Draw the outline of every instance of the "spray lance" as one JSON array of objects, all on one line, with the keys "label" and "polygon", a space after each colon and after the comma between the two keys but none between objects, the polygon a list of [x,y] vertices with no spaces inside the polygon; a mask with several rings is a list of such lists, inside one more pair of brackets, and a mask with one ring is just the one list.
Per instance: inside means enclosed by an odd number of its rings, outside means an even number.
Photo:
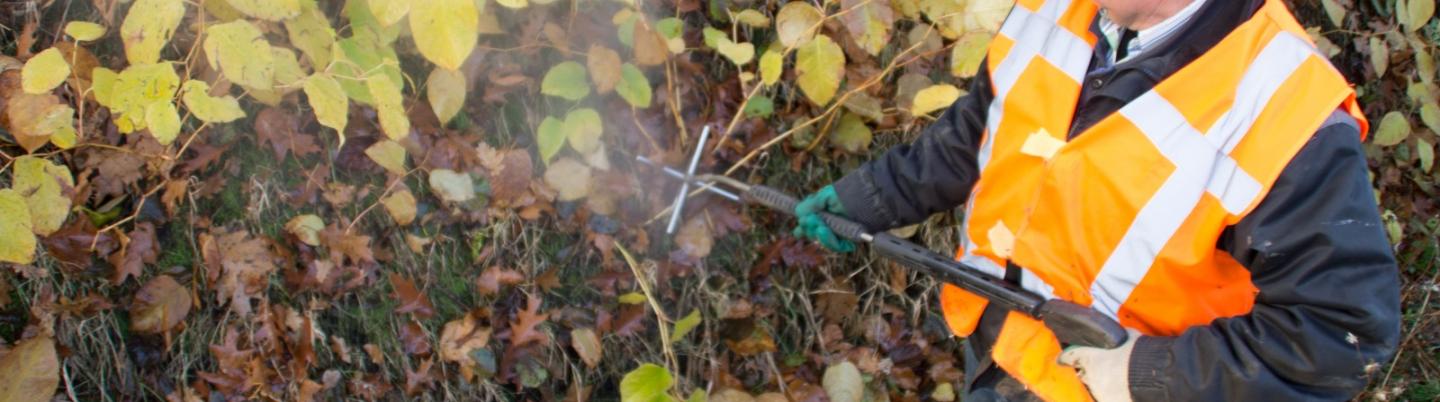
[{"label": "spray lance", "polygon": [[[1005,310],[1018,312],[1041,320],[1063,344],[1096,347],[1108,349],[1118,347],[1126,341],[1127,333],[1117,322],[1093,309],[1060,299],[1047,299],[1014,284],[983,272],[978,269],[886,232],[870,233],[861,225],[840,216],[821,212],[821,217],[836,235],[860,243],[868,244],[877,254],[900,263],[904,267],[921,272],[982,297]],[[695,171],[701,150],[697,149],[685,172],[660,165],[640,155],[636,161],[658,168],[668,176],[681,180],[681,191],[673,205],[667,233],[673,234],[680,216],[680,212],[691,188],[695,187],[733,201],[763,206],[777,212],[793,216],[797,201],[795,197],[770,187],[746,183],[729,177],[710,174],[695,175]],[[698,143],[702,149],[710,131],[706,126]]]}]

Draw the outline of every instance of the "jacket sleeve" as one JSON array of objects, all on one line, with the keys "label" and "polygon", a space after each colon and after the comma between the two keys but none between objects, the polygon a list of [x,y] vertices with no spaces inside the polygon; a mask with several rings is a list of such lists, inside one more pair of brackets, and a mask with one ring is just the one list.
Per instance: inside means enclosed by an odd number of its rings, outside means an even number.
[{"label": "jacket sleeve", "polygon": [[912,143],[895,146],[877,159],[868,162],[835,183],[835,189],[849,217],[873,230],[883,230],[920,222],[937,212],[951,209],[965,202],[978,176],[976,154],[984,131],[987,112],[993,94],[986,69],[982,68],[971,82],[969,93],[956,101]]},{"label": "jacket sleeve", "polygon": [[1259,291],[1251,314],[1215,320],[1210,325],[1192,328],[1176,337],[1141,337],[1132,353],[1129,379],[1134,401],[1170,401],[1347,400],[1365,388],[1367,377],[1389,361],[1400,337],[1399,274],[1367,175],[1367,165],[1353,118],[1333,116],[1288,165],[1257,209],[1223,234],[1219,244],[1252,272],[1252,280]]}]

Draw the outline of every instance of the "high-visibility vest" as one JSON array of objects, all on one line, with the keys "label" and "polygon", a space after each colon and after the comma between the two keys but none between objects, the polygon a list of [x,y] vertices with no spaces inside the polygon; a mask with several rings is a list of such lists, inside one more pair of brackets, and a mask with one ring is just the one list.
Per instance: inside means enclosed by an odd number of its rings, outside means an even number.
[{"label": "high-visibility vest", "polygon": [[[1363,134],[1369,129],[1349,84],[1317,50],[1280,0],[1268,0],[1257,13],[1208,51],[1141,96],[1068,141],[1067,137],[1097,38],[1090,29],[1099,9],[1093,0],[1019,0],[989,48],[987,65],[994,94],[978,159],[980,175],[967,205],[959,260],[1003,278],[1007,262],[1022,267],[1020,285],[1047,298],[1059,298],[1087,305],[1146,335],[1171,336],[1218,318],[1248,314],[1257,293],[1248,270],[1216,246],[1223,229],[1241,220],[1259,204],[1290,160],[1337,109],[1346,111],[1358,121]],[[990,353],[996,363],[1044,400],[1075,401],[1091,399],[1074,370],[1054,363],[1063,346],[1041,322],[1014,312],[1008,314]],[[951,331],[963,337],[973,332],[986,305],[985,299],[948,285],[942,290],[941,305]]]}]

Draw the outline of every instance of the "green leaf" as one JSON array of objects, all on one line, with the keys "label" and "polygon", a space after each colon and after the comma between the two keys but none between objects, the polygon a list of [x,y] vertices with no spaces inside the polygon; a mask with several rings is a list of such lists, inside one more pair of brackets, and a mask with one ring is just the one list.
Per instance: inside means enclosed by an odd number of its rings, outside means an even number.
[{"label": "green leaf", "polygon": [[585,66],[573,61],[566,61],[552,67],[546,74],[542,81],[541,90],[543,94],[562,98],[573,101],[577,101],[587,96],[590,92]]},{"label": "green leaf", "polygon": [[774,103],[770,97],[762,95],[757,95],[746,103],[744,110],[745,116],[753,118],[764,118],[768,117],[773,113]]},{"label": "green leaf", "polygon": [[[417,48],[424,57],[438,66],[448,70],[458,70],[471,53],[478,39],[479,12],[473,0],[426,0],[413,3],[410,13],[410,29]],[[408,2],[411,0],[400,0],[396,2]]]},{"label": "green leaf", "polygon": [[348,100],[339,82],[326,73],[318,72],[305,80],[303,88],[310,105],[313,110],[319,123],[340,132],[340,137],[342,145],[344,139],[343,132],[348,122]]},{"label": "green leaf", "polygon": [[733,15],[733,20],[753,28],[766,28],[771,22],[769,18],[759,11],[752,9],[745,9]]},{"label": "green leaf", "polygon": [[355,36],[337,41],[332,55],[336,62],[333,66],[333,76],[340,84],[349,98],[364,104],[373,104],[374,100],[369,91],[366,81],[370,76],[383,76],[395,83],[403,83],[404,79],[394,49],[380,39],[374,32],[362,30],[356,32]]},{"label": "green leaf", "polygon": [[797,78],[796,82],[805,95],[815,104],[819,106],[825,106],[833,99],[844,75],[845,59],[842,49],[827,36],[820,35],[798,49],[796,63]]},{"label": "green leaf", "polygon": [[641,304],[646,302],[646,298],[643,293],[639,292],[629,292],[618,297],[618,302],[625,304],[635,305],[636,304]]},{"label": "green leaf", "polygon": [[603,132],[603,123],[599,115],[594,109],[584,108],[574,110],[568,113],[564,122],[564,130],[570,146],[582,155],[587,155],[598,149],[601,144],[600,139]]},{"label": "green leaf", "polygon": [[123,40],[127,59],[131,65],[153,64],[159,61],[161,52],[185,15],[185,0],[136,0],[131,6],[124,21],[121,26],[120,33]]},{"label": "green leaf", "polygon": [[648,108],[652,100],[652,90],[649,81],[639,69],[630,63],[625,63],[621,68],[622,77],[620,82],[616,89],[617,94],[634,107],[639,108]]},{"label": "green leaf", "polygon": [[0,262],[8,262],[18,264],[29,264],[33,262],[36,245],[36,239],[32,232],[32,219],[25,199],[16,190],[8,189],[0,189]]},{"label": "green leaf", "polygon": [[32,94],[40,94],[48,92],[63,83],[70,74],[71,68],[57,48],[51,47],[37,54],[27,61],[21,71],[21,82],[24,92]]},{"label": "green leaf", "polygon": [[1417,141],[1417,154],[1421,164],[1421,170],[1426,173],[1429,173],[1433,167],[1435,154],[1434,153],[1434,145],[1422,138],[1418,138]]},{"label": "green leaf", "polygon": [[231,22],[215,25],[207,29],[203,48],[211,66],[217,66],[227,79],[238,84],[255,89],[271,89],[274,83],[275,69],[271,47],[259,29],[246,20],[237,20]]},{"label": "green leaf", "polygon": [[856,114],[846,113],[841,118],[839,124],[829,138],[830,143],[835,147],[852,154],[861,154],[867,150],[873,139],[873,134],[871,130]]},{"label": "green leaf", "polygon": [[697,308],[683,318],[675,322],[670,338],[672,342],[677,342],[688,334],[702,322],[702,316]]},{"label": "green leaf", "polygon": [[718,49],[720,39],[728,39],[728,35],[725,32],[715,28],[706,26],[702,31],[702,40],[706,47],[714,48]]},{"label": "green leaf", "polygon": [[669,401],[674,399],[667,394],[673,382],[672,375],[663,367],[650,363],[646,363],[625,375],[620,385],[621,402],[646,402]]},{"label": "green leaf", "polygon": [[546,117],[541,123],[537,129],[537,144],[542,161],[548,164],[564,145],[567,137],[563,122],[553,117]]},{"label": "green leaf", "polygon": [[1403,114],[1397,111],[1391,111],[1383,117],[1379,127],[1374,136],[1373,143],[1380,146],[1392,146],[1398,144],[1408,137],[1411,133],[1411,128],[1410,123]]},{"label": "green leaf", "polygon": [[1428,99],[1423,102],[1420,111],[1420,115],[1423,123],[1434,133],[1440,134],[1440,107],[1435,99]]}]

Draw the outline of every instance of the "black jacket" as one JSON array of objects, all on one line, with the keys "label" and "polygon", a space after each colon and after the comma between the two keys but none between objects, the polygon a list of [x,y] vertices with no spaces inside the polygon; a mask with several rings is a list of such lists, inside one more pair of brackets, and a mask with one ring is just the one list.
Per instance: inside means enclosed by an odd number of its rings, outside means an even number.
[{"label": "black jacket", "polygon": [[[1250,270],[1258,294],[1251,314],[1219,319],[1174,337],[1141,337],[1137,342],[1130,365],[1130,386],[1135,401],[1345,400],[1363,390],[1368,373],[1387,363],[1400,337],[1398,271],[1369,181],[1357,123],[1345,113],[1336,113],[1286,166],[1266,197],[1252,213],[1224,231],[1217,245]],[[993,93],[983,67],[965,97],[957,101],[912,144],[897,146],[834,184],[845,210],[875,231],[919,222],[935,213],[951,210],[964,203],[978,177],[976,155]],[[1103,39],[1085,79],[1070,136],[1074,136],[1114,112],[1208,50],[1256,12],[1264,0],[1208,1],[1182,30],[1157,47],[1117,65],[1104,67],[1099,57],[1109,50]],[[998,329],[981,327],[973,337],[994,337]]]}]

